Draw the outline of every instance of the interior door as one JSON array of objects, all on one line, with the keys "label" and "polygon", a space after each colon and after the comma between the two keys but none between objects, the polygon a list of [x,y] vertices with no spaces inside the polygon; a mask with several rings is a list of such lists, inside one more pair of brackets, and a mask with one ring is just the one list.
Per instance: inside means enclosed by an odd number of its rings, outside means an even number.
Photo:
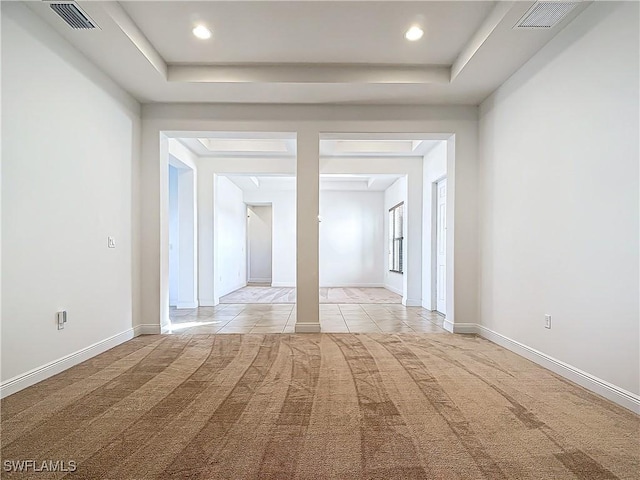
[{"label": "interior door", "polygon": [[262,283],[271,284],[272,280],[272,206],[250,206],[248,209],[248,283]]},{"label": "interior door", "polygon": [[437,253],[436,257],[437,262],[436,281],[436,310],[442,314],[446,315],[446,219],[446,210],[447,182],[445,178],[437,183],[437,211],[437,224],[436,237]]}]

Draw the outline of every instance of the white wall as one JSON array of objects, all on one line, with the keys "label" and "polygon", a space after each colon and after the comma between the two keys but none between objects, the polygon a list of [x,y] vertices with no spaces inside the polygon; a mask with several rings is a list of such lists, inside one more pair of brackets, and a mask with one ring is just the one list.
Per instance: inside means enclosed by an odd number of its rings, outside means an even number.
[{"label": "white wall", "polygon": [[[132,283],[138,272],[134,256],[135,252],[137,212],[132,206],[132,196],[137,197],[137,178],[139,147],[139,105],[33,14],[23,4],[2,2],[2,258],[2,365],[3,395],[7,384],[22,387],[30,382],[18,384],[5,381],[97,344],[81,355],[31,377],[31,382],[41,379],[133,336],[133,311],[138,312],[138,295]],[[68,322],[63,330],[57,330],[55,312],[63,309],[68,310]],[[107,248],[107,236],[115,237],[116,249]]]},{"label": "white wall", "polygon": [[247,210],[248,220],[247,228],[248,270],[248,282],[271,283],[272,277],[272,236],[273,232],[272,225],[272,205],[263,205],[261,206],[248,206]]},{"label": "white wall", "polygon": [[180,232],[178,190],[178,168],[169,165],[169,260],[169,302],[170,306],[176,306],[178,302],[179,290],[179,248]]},{"label": "white wall", "polygon": [[[384,219],[384,257],[383,261],[384,275],[384,285],[387,289],[404,296],[404,275],[406,274],[407,230],[407,212],[406,208],[407,198],[407,177],[401,177],[388,188],[384,191],[384,207],[383,211]],[[395,272],[389,271],[389,209],[402,202],[405,202],[403,226],[403,231],[404,273],[402,274]]]},{"label": "white wall", "polygon": [[[639,5],[635,2],[599,2],[592,5],[481,105],[480,133],[481,143],[481,222],[480,313],[483,326],[629,392],[640,393],[639,346],[639,116]],[[552,314],[552,329],[544,329],[544,314]]]},{"label": "white wall", "polygon": [[179,243],[179,291],[177,308],[198,308],[197,295],[197,201],[197,174],[192,168],[180,168],[178,179],[179,231],[180,238]]},{"label": "white wall", "polygon": [[[257,175],[264,174],[295,175],[295,158],[271,158],[267,161],[261,158],[215,157],[217,158],[196,158],[195,163],[197,170],[198,238],[198,300],[200,306],[214,306],[218,304],[220,295],[216,291],[214,283],[218,260],[214,253],[217,249],[216,244],[217,233],[214,229],[215,212],[214,208],[215,184],[214,179],[218,175],[229,175],[246,174]],[[292,206],[291,216],[289,216],[289,207],[282,203],[287,223],[277,233],[274,226],[274,243],[280,234],[288,241],[292,232],[293,275],[289,279],[289,256],[280,263],[274,257],[274,280],[281,270],[288,285],[295,285],[295,192],[289,192],[285,202],[289,202]],[[145,181],[149,181],[148,175],[155,175],[155,165],[146,164]],[[164,273],[161,268],[160,278],[161,290],[165,283]],[[253,203],[269,203],[271,201],[257,198]],[[151,287],[143,292],[148,296],[155,293]],[[157,307],[155,301],[147,303],[151,307]],[[150,311],[145,317],[153,319],[153,315]],[[146,236],[148,245],[155,245]],[[149,236],[154,232],[144,229]],[[146,132],[152,137],[154,132]],[[153,260],[145,259],[147,264]],[[274,205],[274,217],[277,209]],[[162,154],[160,149],[157,154]],[[275,202],[282,201],[278,198]],[[249,199],[247,203],[253,202]]]},{"label": "white wall", "polygon": [[320,274],[320,287],[358,286],[363,287],[381,287],[384,283],[384,262],[386,249],[384,238],[384,192],[342,191],[320,190],[320,215],[322,219],[319,236]]},{"label": "white wall", "polygon": [[[402,278],[403,304],[407,306],[421,306],[422,260],[422,225],[423,183],[423,159],[419,157],[396,157],[392,159],[381,157],[329,157],[321,159],[321,173],[334,174],[351,174],[358,173],[406,175],[406,193],[404,197],[405,238],[404,247],[404,275],[395,275]],[[435,134],[433,139],[448,137]]]},{"label": "white wall", "polygon": [[[174,214],[178,217],[176,231],[171,231],[171,223],[169,226],[168,243],[175,245],[174,249],[169,248],[167,252],[169,259],[169,304],[174,305],[178,308],[194,308],[198,306],[198,266],[197,249],[198,245],[197,198],[197,169],[196,164],[197,156],[175,139],[167,139],[167,159],[169,166],[177,169],[177,185],[175,193],[176,198],[172,200],[171,191],[171,169],[168,180],[170,189],[168,207],[170,216],[172,209],[177,209]],[[172,282],[175,282],[174,296],[172,299]]]},{"label": "white wall", "polygon": [[424,157],[423,172],[423,240],[422,245],[423,251],[422,260],[423,264],[422,275],[422,306],[430,310],[436,310],[435,299],[432,291],[435,285],[435,256],[436,250],[435,246],[436,216],[434,215],[435,191],[434,183],[447,175],[447,142],[441,141]]},{"label": "white wall", "polygon": [[215,221],[214,228],[217,232],[217,244],[216,248],[217,262],[217,269],[214,273],[217,281],[217,292],[222,296],[246,285],[246,226],[247,220],[246,205],[243,200],[243,191],[227,178],[223,176],[216,176],[217,185],[215,190],[216,200],[214,204],[215,214]]},{"label": "white wall", "polygon": [[272,204],[272,226],[273,230],[272,241],[272,287],[295,287],[296,273],[296,199],[294,190],[275,191],[262,189],[250,192],[244,192],[243,196],[245,203],[253,205],[258,204]]}]

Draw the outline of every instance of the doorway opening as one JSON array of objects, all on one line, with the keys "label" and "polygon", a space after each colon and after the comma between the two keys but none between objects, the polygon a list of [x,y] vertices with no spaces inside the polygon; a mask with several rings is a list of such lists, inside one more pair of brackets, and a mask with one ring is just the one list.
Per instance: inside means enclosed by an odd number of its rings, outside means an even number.
[{"label": "doorway opening", "polygon": [[[167,138],[171,170],[167,170],[164,250],[162,284],[164,312],[176,314],[191,307],[194,322],[211,329],[207,333],[230,333],[237,326],[244,332],[250,327],[257,332],[293,331],[295,324],[297,244],[296,215],[296,134],[241,132],[174,132]],[[453,316],[452,262],[453,232],[445,230],[453,215],[453,194],[441,196],[444,202],[438,205],[438,181],[446,179],[448,165],[454,166],[454,136],[442,134],[322,134],[319,138],[319,260],[318,269],[320,313],[332,316],[331,308],[346,306],[340,315],[361,327],[362,319],[374,321],[376,328],[416,327],[430,314],[441,313]],[[179,302],[175,272],[185,272],[175,252],[182,252],[182,222],[171,213],[182,210],[174,192],[183,172],[192,172],[192,210],[197,228],[192,236],[194,265],[193,304]],[[369,299],[367,289],[381,291],[394,298]],[[192,159],[194,170],[175,163],[186,158]],[[453,176],[449,180],[450,193],[454,191]],[[253,227],[263,230],[259,238]]]},{"label": "doorway opening", "polygon": [[271,287],[272,281],[272,266],[273,224],[273,213],[272,204],[267,205],[247,205],[247,286],[267,286]]},{"label": "doorway opening", "polygon": [[198,307],[197,292],[197,254],[196,250],[197,240],[196,201],[195,197],[196,185],[195,171],[193,166],[180,160],[174,156],[169,155],[168,175],[169,237],[169,306],[176,309],[189,309]]}]

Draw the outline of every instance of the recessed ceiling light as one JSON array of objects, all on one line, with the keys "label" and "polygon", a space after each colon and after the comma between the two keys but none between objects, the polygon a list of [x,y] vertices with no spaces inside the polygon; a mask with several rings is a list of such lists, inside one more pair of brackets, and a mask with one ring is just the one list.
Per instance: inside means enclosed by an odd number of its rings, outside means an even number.
[{"label": "recessed ceiling light", "polygon": [[211,33],[211,32],[206,26],[202,25],[197,25],[192,31],[193,33],[197,38],[205,40],[210,38],[212,34]]},{"label": "recessed ceiling light", "polygon": [[410,41],[416,41],[423,37],[424,32],[423,31],[420,27],[416,26],[412,26],[405,34],[405,38]]}]

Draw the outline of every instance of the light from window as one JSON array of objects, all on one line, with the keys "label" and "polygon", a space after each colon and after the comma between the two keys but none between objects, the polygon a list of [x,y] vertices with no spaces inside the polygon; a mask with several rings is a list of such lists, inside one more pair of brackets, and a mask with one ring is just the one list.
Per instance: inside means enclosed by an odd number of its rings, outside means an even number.
[{"label": "light from window", "polygon": [[402,202],[389,210],[389,270],[398,273],[403,273],[403,219],[404,203]]}]

